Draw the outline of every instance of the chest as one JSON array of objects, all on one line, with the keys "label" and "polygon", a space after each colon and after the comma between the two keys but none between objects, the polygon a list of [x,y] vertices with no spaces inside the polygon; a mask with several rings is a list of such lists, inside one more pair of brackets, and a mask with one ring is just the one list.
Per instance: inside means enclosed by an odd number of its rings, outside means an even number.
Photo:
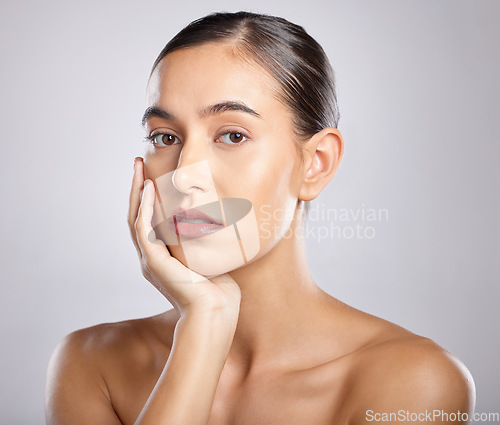
[{"label": "chest", "polygon": [[[337,367],[323,367],[305,371],[283,374],[262,374],[243,380],[236,380],[229,370],[222,371],[207,425],[305,425],[340,425],[347,424],[347,412],[345,406],[346,371]],[[149,370],[128,370],[128,374],[119,385],[112,398],[114,406],[124,425],[133,424],[146,402],[161,372],[160,367]]]},{"label": "chest", "polygon": [[262,374],[246,379],[243,384],[235,384],[232,380],[230,374],[222,373],[216,393],[208,425],[296,425],[310,424],[315,425],[332,425],[332,418],[336,418],[334,423],[340,425],[346,423],[342,400],[345,394],[345,374],[342,369],[329,367],[283,374]]}]

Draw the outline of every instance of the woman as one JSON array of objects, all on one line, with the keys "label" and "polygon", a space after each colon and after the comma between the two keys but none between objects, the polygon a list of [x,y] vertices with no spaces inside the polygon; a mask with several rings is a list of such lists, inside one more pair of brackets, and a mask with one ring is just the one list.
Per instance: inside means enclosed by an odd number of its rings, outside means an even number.
[{"label": "woman", "polygon": [[[302,28],[280,18],[243,12],[213,14],[192,23],[167,44],[153,66],[147,89],[147,106],[143,121],[149,143],[143,158],[135,158],[128,222],[145,276],[175,307],[154,317],[96,326],[71,333],[57,346],[49,365],[46,412],[48,425],[77,424],[165,424],[359,424],[368,422],[405,423],[425,422],[433,412],[433,423],[445,423],[456,412],[471,413],[474,403],[474,386],[469,372],[456,358],[429,339],[414,334],[394,324],[349,307],[320,289],[313,280],[306,263],[302,230],[307,202],[317,197],[335,174],[343,155],[344,143],[337,128],[338,114],[333,73],[323,50]],[[467,422],[462,415],[453,422]]]}]

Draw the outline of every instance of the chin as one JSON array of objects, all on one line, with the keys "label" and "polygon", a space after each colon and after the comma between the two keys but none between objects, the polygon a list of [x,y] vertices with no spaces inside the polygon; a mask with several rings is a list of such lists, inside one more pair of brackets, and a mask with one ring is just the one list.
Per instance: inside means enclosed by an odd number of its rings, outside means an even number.
[{"label": "chin", "polygon": [[241,222],[238,227],[238,231],[235,231],[234,227],[230,226],[201,238],[187,239],[181,239],[180,244],[169,247],[173,256],[191,270],[206,277],[214,277],[234,270],[246,264],[254,258],[258,253],[260,249],[260,241],[258,233],[252,222],[248,226]]},{"label": "chin", "polygon": [[207,252],[194,253],[190,252],[187,262],[184,258],[183,261],[179,260],[187,267],[194,272],[199,274],[207,278],[218,276],[222,274],[230,272],[244,265],[245,263],[239,252],[233,252],[229,253],[225,252],[225,259],[215,258]]}]

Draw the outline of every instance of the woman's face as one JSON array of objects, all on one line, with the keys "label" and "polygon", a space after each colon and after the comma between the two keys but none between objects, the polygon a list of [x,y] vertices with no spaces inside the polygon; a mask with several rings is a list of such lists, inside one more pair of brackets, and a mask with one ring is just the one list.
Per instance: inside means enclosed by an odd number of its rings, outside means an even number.
[{"label": "woman's face", "polygon": [[173,256],[197,273],[212,276],[231,271],[263,256],[285,235],[292,221],[304,172],[304,166],[295,145],[291,113],[273,96],[278,84],[262,69],[232,54],[229,45],[222,43],[208,43],[200,46],[177,50],[167,55],[156,68],[148,84],[146,101],[147,105],[144,122],[147,135],[153,137],[144,154],[145,176],[155,182],[157,194],[153,224],[157,237],[165,242]]}]

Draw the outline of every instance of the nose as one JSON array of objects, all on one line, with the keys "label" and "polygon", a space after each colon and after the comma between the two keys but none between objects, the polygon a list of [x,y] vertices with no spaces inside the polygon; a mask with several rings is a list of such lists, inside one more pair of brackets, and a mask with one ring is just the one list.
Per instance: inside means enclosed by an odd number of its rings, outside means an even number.
[{"label": "nose", "polygon": [[213,182],[206,154],[192,146],[187,147],[185,143],[182,150],[179,158],[177,167],[172,175],[172,183],[176,190],[184,194],[189,195],[198,192],[207,192],[211,190],[213,186]]}]

